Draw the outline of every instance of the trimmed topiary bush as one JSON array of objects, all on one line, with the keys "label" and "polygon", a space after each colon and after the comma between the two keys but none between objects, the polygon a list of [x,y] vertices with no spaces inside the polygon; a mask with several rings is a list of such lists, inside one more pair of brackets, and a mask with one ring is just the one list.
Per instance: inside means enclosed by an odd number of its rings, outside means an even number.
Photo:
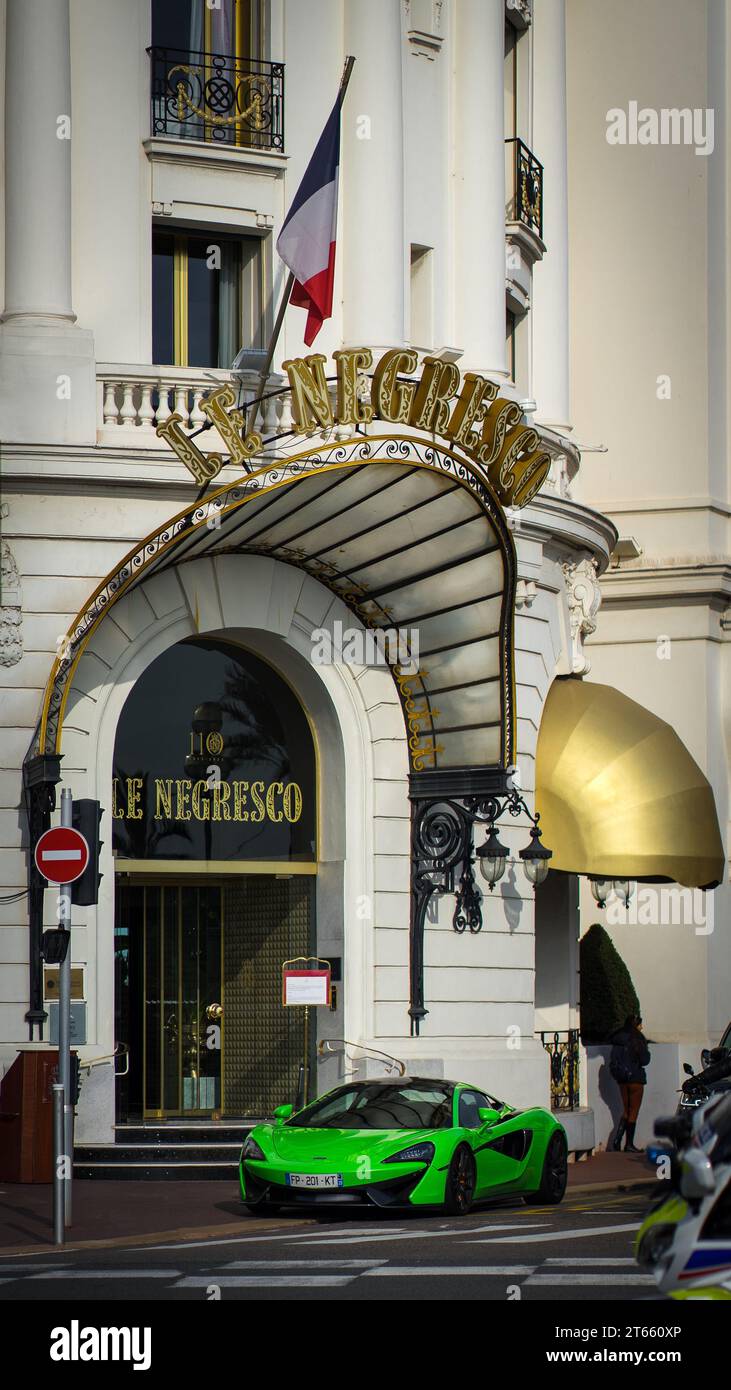
[{"label": "trimmed topiary bush", "polygon": [[629,972],[606,930],[600,924],[594,923],[580,941],[580,1014],[582,1042],[586,1043],[606,1043],[623,1024],[629,1014],[640,1014],[639,1000]]}]

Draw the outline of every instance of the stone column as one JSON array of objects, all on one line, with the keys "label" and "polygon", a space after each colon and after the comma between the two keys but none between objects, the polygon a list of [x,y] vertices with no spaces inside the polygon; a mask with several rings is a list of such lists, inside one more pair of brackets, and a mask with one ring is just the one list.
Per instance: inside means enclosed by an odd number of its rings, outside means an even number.
[{"label": "stone column", "polygon": [[455,50],[453,99],[454,121],[454,344],[465,351],[459,366],[507,376],[506,353],[505,242],[504,67],[504,0],[458,0],[455,16]]},{"label": "stone column", "polygon": [[71,88],[69,0],[7,0],[6,47],[5,184],[6,257],[5,272],[5,305],[0,332],[0,404],[5,442],[91,443],[95,442],[95,385],[92,334],[76,328],[71,299]]},{"label": "stone column", "polygon": [[537,404],[536,421],[563,431],[570,428],[569,383],[567,130],[565,0],[541,0],[533,9],[533,61],[534,83],[533,109],[534,153],[544,166],[543,237],[547,249],[543,259],[534,266],[532,299],[533,365],[532,392]]},{"label": "stone column", "polygon": [[404,222],[403,63],[400,0],[368,0],[368,4],[349,0],[345,7],[345,51],[357,59],[343,112],[341,175],[343,183],[342,215],[345,299],[343,309],[343,330],[345,343],[379,346],[401,345],[405,337],[405,290],[406,252]]}]

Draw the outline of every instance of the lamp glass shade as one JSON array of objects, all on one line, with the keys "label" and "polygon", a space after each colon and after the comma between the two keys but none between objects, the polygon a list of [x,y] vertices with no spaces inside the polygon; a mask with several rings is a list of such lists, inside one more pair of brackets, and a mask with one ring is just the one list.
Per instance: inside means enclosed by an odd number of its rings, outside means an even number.
[{"label": "lamp glass shade", "polygon": [[523,862],[525,874],[529,882],[536,886],[540,885],[545,879],[547,875],[552,852],[541,843],[541,832],[535,824],[531,831],[531,837],[529,845],[519,853]]},{"label": "lamp glass shade", "polygon": [[614,892],[621,902],[627,905],[632,895],[632,885],[630,881],[626,880],[614,880],[613,883]]},{"label": "lamp glass shade", "polygon": [[613,881],[609,879],[601,879],[590,876],[589,881],[592,894],[595,900],[600,907],[604,906],[613,886]]},{"label": "lamp glass shade", "polygon": [[494,827],[492,827],[486,841],[477,851],[481,872],[491,889],[504,875],[507,863],[508,850],[499,840]]},{"label": "lamp glass shade", "polygon": [[524,870],[527,878],[535,887],[544,882],[548,873],[549,865],[546,859],[532,859],[524,859]]}]

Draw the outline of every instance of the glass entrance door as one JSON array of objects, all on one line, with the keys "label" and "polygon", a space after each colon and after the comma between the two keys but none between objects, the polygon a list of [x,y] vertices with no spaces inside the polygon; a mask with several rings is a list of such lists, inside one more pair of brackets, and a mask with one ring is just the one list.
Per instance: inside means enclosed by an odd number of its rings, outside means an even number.
[{"label": "glass entrance door", "polygon": [[118,1120],[229,1115],[261,1117],[270,1114],[276,1105],[294,1100],[303,1053],[303,1022],[301,1010],[281,1007],[281,962],[313,951],[314,920],[311,908],[314,877],[234,876],[219,882],[118,882],[115,924],[115,993],[116,1039],[129,1049],[129,1073],[118,1082]]},{"label": "glass entrance door", "polygon": [[133,1078],[139,1107],[145,1117],[211,1115],[221,1108],[222,893],[219,886],[149,884],[122,891],[118,908],[118,962],[120,941],[126,941],[127,968],[142,999],[142,1010],[137,1012],[137,1034],[141,1023],[142,1058],[137,1057]]}]

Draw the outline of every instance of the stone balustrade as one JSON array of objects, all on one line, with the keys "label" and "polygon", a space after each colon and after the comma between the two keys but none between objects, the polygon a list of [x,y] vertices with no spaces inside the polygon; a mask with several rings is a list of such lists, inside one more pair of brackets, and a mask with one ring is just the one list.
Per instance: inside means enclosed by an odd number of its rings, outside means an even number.
[{"label": "stone balustrade", "polygon": [[[240,389],[241,406],[246,408],[258,393],[259,377],[257,371],[235,372],[228,370],[117,364],[97,364],[97,443],[117,446],[170,447],[156,433],[157,427],[174,413],[181,417],[182,428],[191,432],[206,424],[206,418],[201,409],[201,400],[214,388],[229,383]],[[270,397],[257,411],[255,425],[266,438],[284,432],[292,426],[280,398]],[[276,391],[281,384],[281,377],[273,375],[268,378],[268,391]]]}]

